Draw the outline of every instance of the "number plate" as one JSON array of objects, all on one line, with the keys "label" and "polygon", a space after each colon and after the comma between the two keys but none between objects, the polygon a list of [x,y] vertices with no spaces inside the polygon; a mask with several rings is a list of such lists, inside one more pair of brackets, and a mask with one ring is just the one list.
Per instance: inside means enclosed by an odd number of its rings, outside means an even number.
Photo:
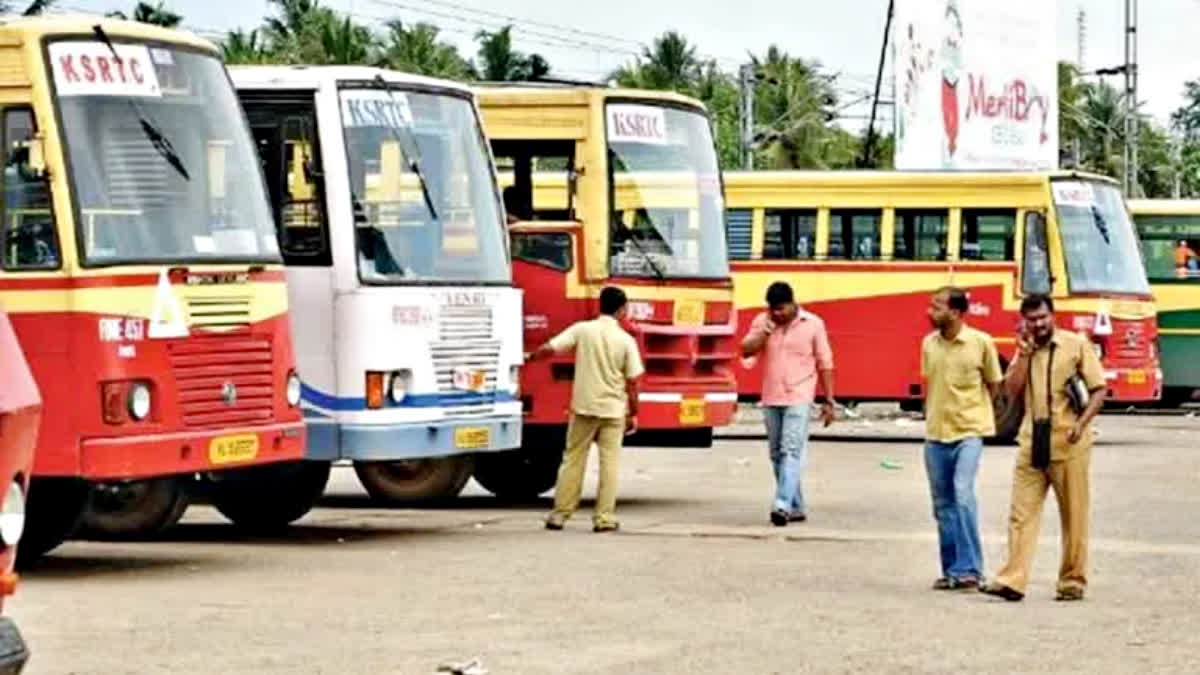
[{"label": "number plate", "polygon": [[215,438],[209,444],[209,460],[214,465],[219,465],[252,460],[258,455],[259,441],[257,434],[241,434]]},{"label": "number plate", "polygon": [[703,301],[687,300],[677,300],[674,302],[673,323],[680,326],[700,326],[704,324],[705,316],[705,304]]},{"label": "number plate", "polygon": [[481,370],[460,367],[453,370],[453,387],[458,390],[464,391],[477,392],[484,390],[486,383],[486,373]]},{"label": "number plate", "polygon": [[1139,369],[1127,371],[1127,382],[1132,385],[1138,385],[1146,383],[1146,371]]},{"label": "number plate", "polygon": [[460,449],[487,449],[490,445],[490,429],[486,427],[464,427],[455,429],[455,446]]},{"label": "number plate", "polygon": [[686,425],[702,425],[706,420],[706,405],[704,399],[684,399],[680,405],[679,419],[681,424]]}]

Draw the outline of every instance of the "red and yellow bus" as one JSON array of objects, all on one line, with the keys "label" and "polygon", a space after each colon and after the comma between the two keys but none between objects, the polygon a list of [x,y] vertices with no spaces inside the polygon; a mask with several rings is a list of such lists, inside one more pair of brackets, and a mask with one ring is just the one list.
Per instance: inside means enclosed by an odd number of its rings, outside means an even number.
[{"label": "red and yellow bus", "polygon": [[[801,303],[825,319],[835,351],[838,397],[850,401],[900,401],[908,408],[919,408],[923,395],[919,364],[919,342],[931,329],[925,314],[930,292],[948,283],[968,288],[970,295],[969,323],[994,335],[1006,363],[1014,351],[1020,298],[1027,293],[1048,293],[1054,298],[1060,327],[1088,334],[1103,361],[1112,401],[1134,403],[1154,401],[1161,397],[1162,379],[1156,348],[1155,307],[1139,254],[1137,237],[1117,183],[1106,178],[1080,172],[784,172],[726,172],[728,236],[734,274],[739,327],[743,332],[764,303],[765,288],[776,279],[791,282]],[[739,393],[750,399],[759,395],[760,373],[739,367]],[[1001,414],[1000,435],[1011,436],[1019,419]]]},{"label": "red and yellow bus", "polygon": [[[37,387],[6,315],[0,307],[0,490],[0,578],[0,611],[4,600],[15,592],[18,580],[14,570],[18,545],[24,531],[26,500],[41,414],[41,400]],[[10,618],[0,616],[0,673],[16,673],[21,671],[29,653],[18,629]]]},{"label": "red and yellow bus", "polygon": [[[532,349],[575,321],[596,315],[600,290],[608,284],[623,288],[630,299],[628,328],[637,340],[648,369],[640,391],[640,432],[630,443],[704,447],[711,444],[713,428],[730,424],[736,405],[734,371],[736,352],[732,306],[733,295],[723,229],[723,190],[709,118],[699,101],[670,93],[583,86],[517,84],[476,87],[484,122],[501,175],[508,215],[519,222],[511,226],[514,282],[524,290],[525,344]],[[475,477],[496,494],[535,495],[553,486],[567,421],[573,363],[567,358],[527,365],[522,371],[521,389],[525,412],[524,447],[513,456],[496,455],[477,468]]]},{"label": "red and yellow bus", "polygon": [[87,509],[89,529],[106,536],[148,536],[174,523],[186,508],[188,487],[196,475],[210,479],[215,506],[237,523],[253,527],[284,524],[309,510],[325,477],[304,475],[304,432],[290,336],[285,280],[261,170],[245,120],[216,46],[193,36],[140,23],[64,16],[8,20],[0,24],[0,130],[6,154],[0,226],[0,301],[8,311],[43,398],[47,423],[38,436],[23,559],[42,554],[73,533]]}]

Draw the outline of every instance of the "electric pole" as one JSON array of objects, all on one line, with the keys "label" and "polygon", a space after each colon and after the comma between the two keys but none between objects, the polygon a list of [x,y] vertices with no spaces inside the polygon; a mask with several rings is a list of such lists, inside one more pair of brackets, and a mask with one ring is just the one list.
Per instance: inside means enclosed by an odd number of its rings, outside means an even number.
[{"label": "electric pole", "polygon": [[1126,111],[1125,126],[1124,187],[1128,197],[1138,197],[1140,192],[1138,188],[1138,140],[1140,128],[1137,117],[1137,0],[1125,0],[1125,62],[1124,66],[1125,86],[1125,103]]},{"label": "electric pole", "polygon": [[754,64],[743,64],[739,70],[739,82],[741,103],[740,110],[740,140],[742,165],[744,170],[750,170],[754,169],[753,162],[754,109],[755,68]]},{"label": "electric pole", "polygon": [[[878,67],[877,71],[870,116],[862,153],[858,163],[860,168],[866,168],[871,160],[875,138],[874,130],[877,111],[879,104],[880,92],[885,64],[891,26],[894,15],[894,0],[889,0],[887,11]],[[897,114],[894,107],[893,115]]]}]

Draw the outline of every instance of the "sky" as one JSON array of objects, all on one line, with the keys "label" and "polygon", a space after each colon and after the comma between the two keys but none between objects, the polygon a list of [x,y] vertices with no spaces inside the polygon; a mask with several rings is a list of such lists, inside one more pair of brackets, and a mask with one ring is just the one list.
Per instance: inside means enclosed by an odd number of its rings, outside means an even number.
[{"label": "sky", "polygon": [[[517,49],[543,54],[560,76],[600,81],[665,30],[678,30],[696,44],[699,51],[732,72],[752,52],[761,54],[772,43],[792,55],[820,61],[829,70],[840,74],[837,82],[844,102],[866,98],[874,83],[888,0],[608,0],[584,3],[543,0],[322,0],[323,5],[351,14],[359,21],[378,24],[383,19],[398,18],[407,22],[426,21],[440,25],[446,39],[459,45],[465,56],[474,56],[473,33],[513,23]],[[1181,105],[1184,81],[1200,77],[1200,60],[1191,28],[1200,24],[1200,0],[1144,0],[1138,3],[1139,98],[1147,112],[1165,124],[1171,112]],[[1078,54],[1078,11],[1086,11],[1084,70],[1120,65],[1124,58],[1123,32],[1125,0],[1059,0],[1045,3],[1049,20],[1057,23],[1057,58],[1075,61]],[[266,0],[166,0],[167,7],[183,15],[187,26],[210,37],[234,28],[255,28],[272,9]],[[135,0],[58,0],[62,9],[89,11],[130,10]],[[846,107],[841,123],[848,128],[864,127],[868,103]],[[1110,76],[1109,81],[1119,88],[1124,85],[1121,76]],[[883,98],[891,97],[887,85]]]}]

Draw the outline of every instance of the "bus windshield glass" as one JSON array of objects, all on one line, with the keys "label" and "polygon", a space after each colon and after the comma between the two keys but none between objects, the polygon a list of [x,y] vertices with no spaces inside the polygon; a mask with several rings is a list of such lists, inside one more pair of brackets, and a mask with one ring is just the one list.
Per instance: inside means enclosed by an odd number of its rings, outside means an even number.
[{"label": "bus windshield glass", "polygon": [[1200,283],[1200,213],[1190,215],[1178,214],[1135,214],[1134,218],[1140,238],[1148,276],[1153,281],[1184,280]]},{"label": "bus windshield glass", "polygon": [[1121,194],[1115,186],[1098,182],[1074,180],[1054,180],[1052,186],[1071,292],[1091,293],[1150,294],[1150,289],[1140,255],[1136,236]]},{"label": "bus windshield glass", "polygon": [[728,278],[729,270],[723,222],[724,200],[715,147],[708,119],[701,112],[672,107],[624,103],[608,103],[606,114],[611,214],[610,273],[616,276],[695,278]]},{"label": "bus windshield glass", "polygon": [[343,88],[340,95],[361,281],[370,284],[392,284],[446,282],[510,283],[510,277],[501,207],[487,148],[472,101],[464,96],[380,88]]},{"label": "bus windshield glass", "polygon": [[82,253],[86,264],[205,262],[280,262],[280,257],[260,165],[235,94],[221,61],[211,54],[159,45],[87,40],[61,40],[47,46],[75,202]]}]

